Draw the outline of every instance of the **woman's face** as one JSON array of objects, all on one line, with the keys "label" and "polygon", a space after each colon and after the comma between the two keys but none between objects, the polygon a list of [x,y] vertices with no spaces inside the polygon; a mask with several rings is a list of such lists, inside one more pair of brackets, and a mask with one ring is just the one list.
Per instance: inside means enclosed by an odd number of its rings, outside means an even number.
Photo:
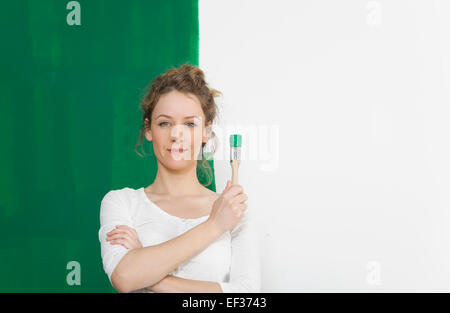
[{"label": "woman's face", "polygon": [[207,141],[210,138],[205,130],[205,117],[199,101],[196,96],[189,94],[185,94],[178,91],[172,91],[161,96],[152,113],[151,129],[146,131],[146,139],[152,141],[156,158],[167,167],[174,169],[180,169],[197,162],[202,143]]}]

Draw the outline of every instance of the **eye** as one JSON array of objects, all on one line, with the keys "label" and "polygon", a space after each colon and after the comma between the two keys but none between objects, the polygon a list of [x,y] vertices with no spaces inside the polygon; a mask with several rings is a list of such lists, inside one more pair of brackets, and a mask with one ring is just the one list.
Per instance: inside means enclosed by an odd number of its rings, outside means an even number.
[{"label": "eye", "polygon": [[162,125],[169,122],[162,122],[157,125],[162,126],[164,126]]},{"label": "eye", "polygon": [[191,125],[189,124],[193,125],[190,127],[194,127],[197,125],[193,122],[189,122],[186,124]]}]

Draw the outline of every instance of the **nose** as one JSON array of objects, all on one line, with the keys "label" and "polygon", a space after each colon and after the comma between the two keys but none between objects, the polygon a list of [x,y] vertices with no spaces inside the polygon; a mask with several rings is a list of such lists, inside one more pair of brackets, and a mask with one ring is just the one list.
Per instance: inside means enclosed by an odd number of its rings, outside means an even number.
[{"label": "nose", "polygon": [[182,126],[176,125],[171,129],[170,136],[170,138],[172,142],[183,142],[184,140],[184,129]]}]

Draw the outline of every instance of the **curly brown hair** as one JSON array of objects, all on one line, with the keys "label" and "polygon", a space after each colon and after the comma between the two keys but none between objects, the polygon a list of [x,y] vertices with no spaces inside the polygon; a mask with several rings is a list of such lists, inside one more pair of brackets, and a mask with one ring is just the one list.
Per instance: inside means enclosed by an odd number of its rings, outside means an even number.
[{"label": "curly brown hair", "polygon": [[[147,87],[149,89],[141,100],[140,108],[142,112],[142,124],[140,128],[140,137],[138,142],[135,146],[135,150],[137,154],[143,157],[137,150],[139,144],[144,155],[146,154],[142,146],[146,130],[151,128],[152,113],[161,96],[174,90],[187,94],[191,94],[196,96],[200,103],[205,117],[205,125],[212,124],[218,114],[218,108],[214,98],[223,94],[219,91],[209,87],[205,80],[204,72],[196,66],[188,64],[184,64],[177,68],[172,67],[163,74],[156,77]],[[213,178],[211,166],[208,161],[214,156],[216,144],[216,134],[211,129],[211,135],[210,140],[213,139],[214,143],[212,152],[207,154],[207,158],[203,153],[203,149],[206,143],[202,143],[202,159],[199,167],[208,178],[207,186],[211,184]]]}]

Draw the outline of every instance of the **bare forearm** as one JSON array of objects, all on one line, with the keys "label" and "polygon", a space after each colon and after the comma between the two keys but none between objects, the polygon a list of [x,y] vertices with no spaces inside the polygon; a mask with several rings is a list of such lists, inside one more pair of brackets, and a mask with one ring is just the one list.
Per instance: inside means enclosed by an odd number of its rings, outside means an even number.
[{"label": "bare forearm", "polygon": [[132,250],[124,256],[118,265],[111,278],[119,285],[121,290],[125,292],[154,285],[170,273],[180,265],[204,249],[221,235],[214,227],[206,222],[203,222],[181,235],[161,244]]},{"label": "bare forearm", "polygon": [[223,293],[219,283],[215,282],[207,281],[194,280],[186,279],[170,275],[168,275],[158,283],[148,288],[157,293]]}]

